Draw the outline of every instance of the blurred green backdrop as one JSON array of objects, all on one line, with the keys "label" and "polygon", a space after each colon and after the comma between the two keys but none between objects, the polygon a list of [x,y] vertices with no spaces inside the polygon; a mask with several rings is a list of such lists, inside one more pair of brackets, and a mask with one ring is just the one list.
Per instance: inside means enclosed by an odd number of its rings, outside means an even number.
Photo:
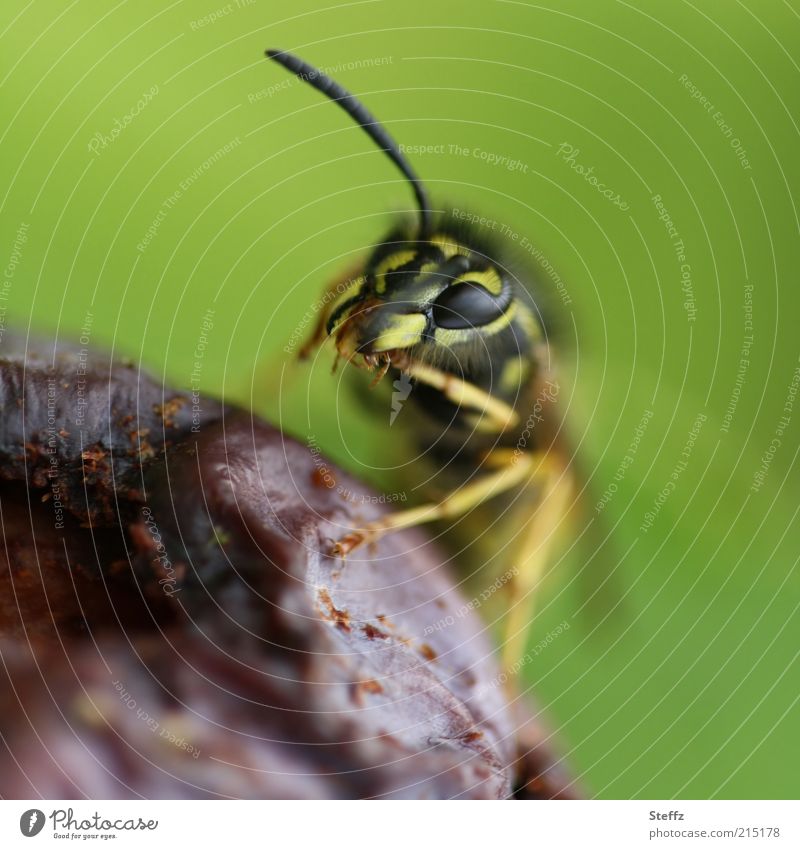
[{"label": "blurred green backdrop", "polygon": [[[800,16],[797,2],[614,2],[608,0],[437,2],[370,0],[336,5],[299,0],[288,7],[263,0],[111,3],[7,0],[0,10],[2,291],[0,329],[56,330],[67,340],[90,328],[91,341],[139,359],[171,381],[251,405],[297,434],[309,434],[350,469],[387,490],[386,425],[359,414],[329,375],[327,353],[315,369],[292,366],[284,348],[326,281],[357,259],[411,200],[393,170],[341,113],[261,57],[266,46],[295,50],[359,94],[404,144],[444,146],[444,151],[411,157],[441,204],[475,209],[530,239],[563,281],[569,303],[555,299],[565,332],[564,402],[581,463],[591,483],[592,532],[609,543],[589,561],[584,545],[567,554],[540,605],[532,642],[566,620],[573,625],[523,669],[573,769],[590,793],[602,797],[796,797],[800,634],[798,555],[800,402],[793,403],[798,377],[798,210],[792,192],[799,184]],[[586,592],[605,576],[610,561],[613,610],[587,616]],[[202,368],[193,378],[195,348],[205,335]],[[651,413],[633,455],[629,450],[640,422]],[[520,164],[492,164],[476,150]]]}]

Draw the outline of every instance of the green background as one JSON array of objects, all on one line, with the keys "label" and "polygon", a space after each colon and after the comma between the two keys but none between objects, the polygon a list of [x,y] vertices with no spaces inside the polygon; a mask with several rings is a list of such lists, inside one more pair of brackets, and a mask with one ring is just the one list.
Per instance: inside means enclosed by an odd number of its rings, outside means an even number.
[{"label": "green background", "polygon": [[[387,163],[340,112],[261,57],[269,45],[297,51],[359,94],[402,142],[482,149],[524,163],[523,172],[449,153],[415,156],[415,164],[442,205],[473,208],[533,240],[564,282],[572,302],[558,309],[565,332],[562,400],[584,475],[590,482],[588,538],[606,542],[575,545],[549,581],[531,637],[535,643],[565,619],[572,626],[523,669],[572,768],[590,794],[602,797],[796,797],[800,623],[798,557],[800,402],[783,411],[800,355],[798,209],[791,190],[800,184],[800,8],[796,2],[489,2],[457,3],[375,0],[345,4],[181,2],[10,2],[0,7],[0,204],[1,263],[7,272],[20,224],[28,234],[7,287],[5,326],[49,330],[73,340],[90,312],[92,344],[113,346],[175,382],[188,386],[204,313],[215,310],[200,378],[201,390],[250,405],[299,434],[309,433],[352,471],[390,490],[385,419],[365,415],[328,375],[328,351],[311,367],[294,366],[282,348],[325,284],[382,236],[393,211],[409,207],[409,192]],[[697,317],[689,322],[673,242],[651,198],[659,194],[684,243]],[[708,416],[673,491],[645,533],[642,519],[669,480],[699,413]],[[592,506],[613,479],[646,409],[654,415],[616,493],[599,516]],[[556,153],[563,143],[630,207],[615,206]],[[233,141],[166,211],[150,244],[137,248],[165,202],[196,169]],[[92,153],[91,138],[109,132],[154,85],[159,91],[110,144]],[[735,390],[745,329],[745,285],[752,285],[753,342],[743,384]],[[759,490],[750,489],[783,414],[790,417]],[[708,110],[680,80],[683,74],[707,100]],[[727,432],[722,419],[736,390],[737,398]],[[586,599],[607,578],[599,605]],[[730,140],[736,138],[751,167],[745,168]]]}]

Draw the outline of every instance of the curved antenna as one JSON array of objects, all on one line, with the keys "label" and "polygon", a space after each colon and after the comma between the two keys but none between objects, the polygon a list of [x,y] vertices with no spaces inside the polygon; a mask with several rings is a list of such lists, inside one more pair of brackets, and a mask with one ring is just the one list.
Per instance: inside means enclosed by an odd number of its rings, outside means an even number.
[{"label": "curved antenna", "polygon": [[267,50],[266,55],[335,102],[361,127],[380,149],[386,153],[412,185],[419,211],[420,219],[419,239],[425,239],[429,231],[430,220],[428,197],[423,184],[388,132],[357,98],[319,70],[293,54],[284,51]]}]

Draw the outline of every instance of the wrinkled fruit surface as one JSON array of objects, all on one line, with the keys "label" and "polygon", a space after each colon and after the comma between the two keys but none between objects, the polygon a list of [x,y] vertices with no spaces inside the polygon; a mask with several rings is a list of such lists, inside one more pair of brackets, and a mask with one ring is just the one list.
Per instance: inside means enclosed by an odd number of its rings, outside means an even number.
[{"label": "wrinkled fruit surface", "polygon": [[367,488],[326,461],[322,476],[319,456],[260,420],[204,397],[200,411],[189,394],[165,388],[133,366],[62,347],[54,358],[52,343],[21,354],[5,339],[0,350],[0,499],[4,545],[0,551],[0,732],[0,797],[178,798],[227,797],[272,798],[545,798],[571,795],[539,724],[504,692],[487,631],[455,587],[444,555],[419,531],[398,532],[342,561],[329,556],[331,540],[381,513]]}]

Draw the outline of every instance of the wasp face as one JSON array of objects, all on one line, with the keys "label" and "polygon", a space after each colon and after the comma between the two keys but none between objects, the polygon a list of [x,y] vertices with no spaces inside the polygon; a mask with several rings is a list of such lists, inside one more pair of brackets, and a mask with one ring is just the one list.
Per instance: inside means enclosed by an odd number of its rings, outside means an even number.
[{"label": "wasp face", "polygon": [[488,259],[450,236],[441,234],[421,242],[406,241],[395,234],[375,250],[364,272],[333,305],[329,313],[326,332],[335,338],[339,356],[369,368],[390,364],[398,365],[411,356],[420,359],[431,359],[445,350],[457,357],[461,348],[474,347],[475,339],[489,337],[508,329],[517,311],[515,287],[510,278]]}]

